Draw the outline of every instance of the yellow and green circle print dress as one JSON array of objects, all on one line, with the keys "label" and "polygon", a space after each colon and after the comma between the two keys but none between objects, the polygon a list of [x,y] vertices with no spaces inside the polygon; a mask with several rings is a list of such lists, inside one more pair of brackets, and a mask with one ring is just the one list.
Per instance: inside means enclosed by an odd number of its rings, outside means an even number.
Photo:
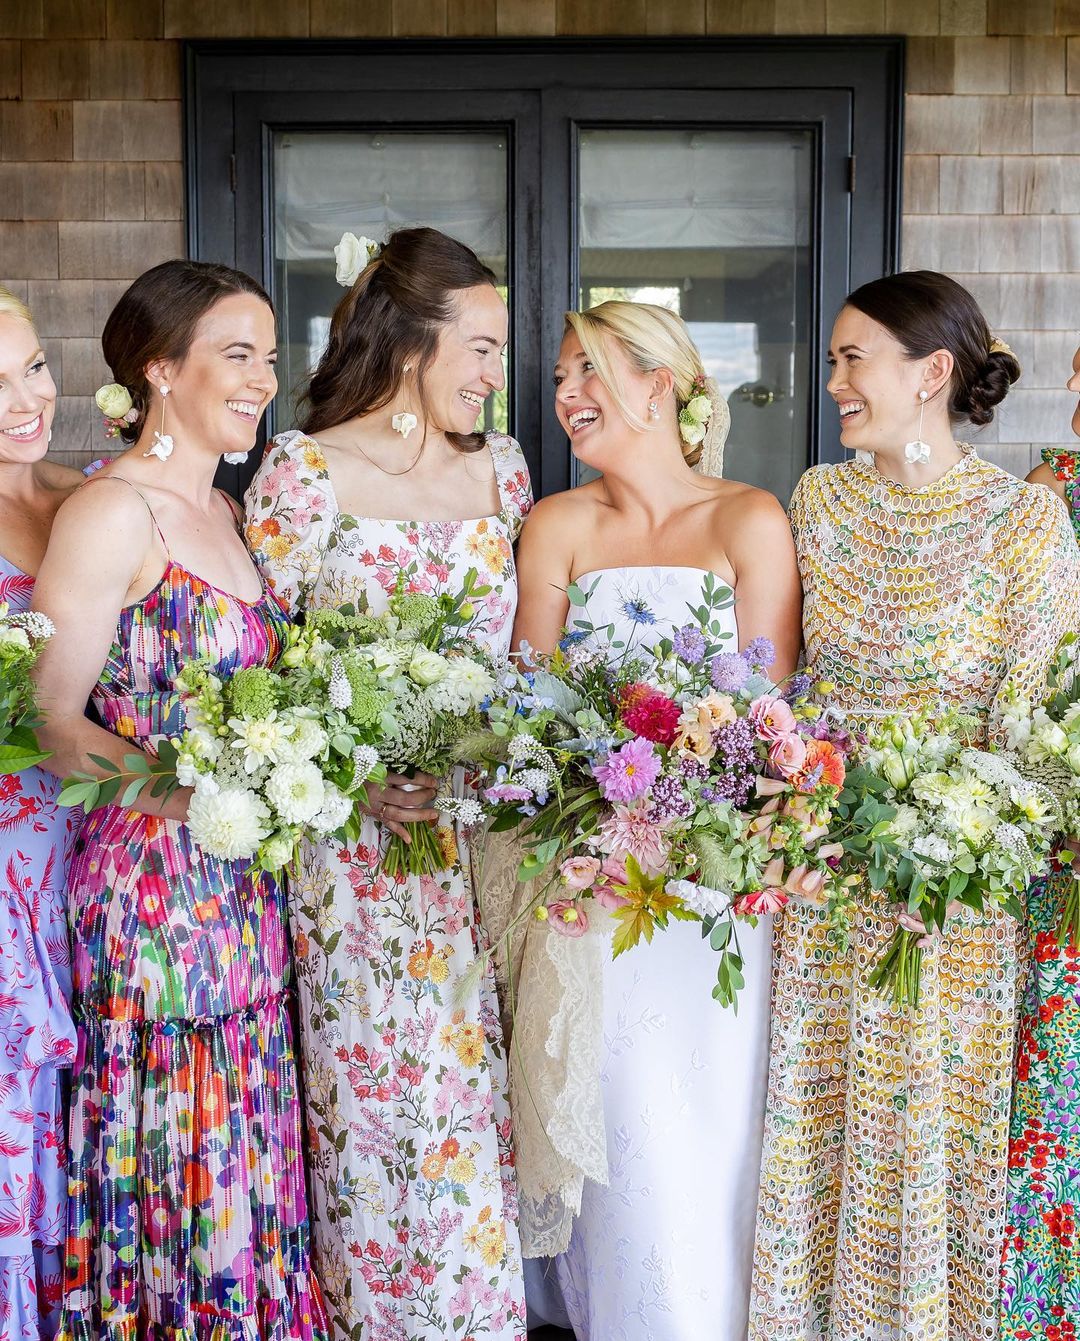
[{"label": "yellow and green circle print dress", "polygon": [[[1006,1171],[1014,1034],[1025,963],[1024,930],[1004,913],[959,912],[923,961],[922,1003],[916,1012],[896,1011],[889,996],[869,987],[868,976],[896,925],[887,901],[866,895],[854,920],[850,953],[836,952],[821,910],[792,902],[776,926],[770,1071],[750,1334],[755,1341],[994,1341],[998,1334],[1000,1257],[1005,1225]],[[879,715],[938,704],[978,711],[994,734],[1002,691],[1012,685],[1037,698],[1048,661],[1062,634],[1078,624],[1080,556],[1063,503],[1045,487],[1023,483],[964,448],[962,458],[937,481],[921,488],[898,485],[861,460],[812,468],[799,483],[790,508],[804,592],[804,637],[807,659],[821,678],[836,685],[834,701],[857,727]]]}]

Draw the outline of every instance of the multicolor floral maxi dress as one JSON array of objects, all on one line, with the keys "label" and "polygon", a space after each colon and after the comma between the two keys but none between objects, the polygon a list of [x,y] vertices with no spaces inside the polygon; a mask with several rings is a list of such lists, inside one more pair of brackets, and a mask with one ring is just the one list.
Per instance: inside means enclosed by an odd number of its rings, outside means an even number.
[{"label": "multicolor floral maxi dress", "polygon": [[[300,997],[316,1263],[339,1341],[445,1341],[449,1338],[524,1338],[525,1318],[505,1066],[492,970],[470,982],[482,941],[463,848],[443,829],[448,867],[441,875],[389,879],[379,870],[383,831],[369,818],[354,848],[331,843],[307,848],[289,898]],[[468,521],[395,521],[352,516],[339,511],[321,450],[313,439],[289,432],[274,441],[247,496],[247,537],[258,564],[292,611],[350,604],[379,613],[402,573],[411,592],[458,592],[468,569],[475,569],[489,593],[476,600],[471,635],[498,656],[508,651],[517,599],[512,543],[532,499],[521,448],[510,438],[488,435],[503,509],[496,515]]]},{"label": "multicolor floral maxi dress", "polygon": [[[111,806],[90,814],[76,843],[69,888],[78,1043],[71,1122],[70,1197],[63,1338],[67,1341],[316,1341],[327,1336],[322,1300],[310,1275],[297,1072],[288,1009],[290,978],[283,893],[271,879],[252,875],[248,861],[217,861],[195,847],[184,824]],[[185,723],[175,678],[185,663],[204,658],[220,676],[277,659],[288,618],[271,592],[251,604],[196,577],[170,559],[159,582],[147,596],[124,609],[92,701],[108,729],[142,747],[181,733]]]},{"label": "multicolor floral maxi dress", "polygon": [[[1005,1225],[1006,1162],[1015,1027],[1025,964],[1023,928],[1004,913],[960,910],[923,962],[922,1003],[916,1012],[899,1011],[867,979],[895,928],[895,909],[867,895],[854,922],[850,954],[837,954],[821,910],[792,902],[775,932],[772,1041],[750,1334],[752,1341],[995,1341],[998,1331],[1000,1254]],[[856,726],[877,716],[937,704],[979,711],[994,730],[1003,690],[1040,694],[1048,661],[1062,634],[1078,624],[1080,557],[1061,502],[1046,488],[1021,482],[966,449],[963,458],[936,482],[917,488],[898,485],[858,460],[814,468],[800,480],[790,507],[804,592],[804,635],[807,657],[818,675],[836,686],[834,700]]]},{"label": "multicolor floral maxi dress", "polygon": [[[1057,936],[1065,896],[1074,877],[1069,865],[1032,885],[1028,893],[1028,936],[1032,965],[1021,1012],[1009,1152],[1008,1196],[1002,1272],[1001,1341],[1074,1341],[1080,1334],[1080,1247],[1075,1220],[1080,1209],[1080,953],[1070,945],[1060,946]],[[1042,459],[1064,483],[1074,529],[1080,539],[1080,456],[1045,448]]]},{"label": "multicolor floral maxi dress", "polygon": [[[66,1143],[63,1099],[67,1071],[75,1057],[75,1030],[69,1010],[70,970],[65,897],[67,868],[77,815],[56,805],[60,781],[36,767],[19,774],[0,776],[0,1341],[36,1341],[56,1334],[62,1291],[62,1250],[66,1221]],[[12,611],[28,607],[35,580],[0,556],[0,600]]]}]

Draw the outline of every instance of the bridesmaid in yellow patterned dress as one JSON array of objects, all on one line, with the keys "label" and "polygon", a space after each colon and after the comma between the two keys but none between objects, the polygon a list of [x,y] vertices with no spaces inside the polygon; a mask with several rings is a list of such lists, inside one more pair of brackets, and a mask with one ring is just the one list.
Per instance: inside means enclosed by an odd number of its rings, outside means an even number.
[{"label": "bridesmaid in yellow patterned dress", "polygon": [[[997,1331],[1014,1029],[1023,970],[1021,928],[1004,914],[957,913],[924,959],[922,1005],[908,1015],[867,985],[868,972],[894,930],[896,911],[883,903],[862,907],[847,956],[835,953],[820,911],[793,902],[776,928],[773,1035],[750,1336],[758,1341],[994,1341]],[[1049,656],[1064,631],[1077,626],[1080,558],[1063,504],[1050,491],[1019,481],[953,440],[954,423],[987,424],[1020,370],[1010,351],[992,338],[973,297],[943,274],[916,271],[875,281],[851,294],[833,329],[829,391],[841,410],[841,441],[857,459],[810,470],[797,487],[791,511],[804,590],[804,637],[807,658],[856,726],[882,714],[938,703],[979,712],[993,736],[1002,692],[1010,684],[1037,695]]]}]

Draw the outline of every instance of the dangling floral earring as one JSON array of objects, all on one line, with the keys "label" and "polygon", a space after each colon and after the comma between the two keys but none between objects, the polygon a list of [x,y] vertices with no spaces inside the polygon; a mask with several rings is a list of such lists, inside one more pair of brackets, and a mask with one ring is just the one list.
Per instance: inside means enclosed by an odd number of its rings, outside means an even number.
[{"label": "dangling floral earring", "polygon": [[930,461],[931,449],[929,444],[922,440],[923,420],[926,401],[929,393],[924,389],[919,391],[920,411],[918,429],[916,439],[905,444],[905,458],[908,463],[917,463],[924,464]]},{"label": "dangling floral earring", "polygon": [[[411,432],[416,428],[418,421],[415,415],[407,411],[395,413],[391,421],[393,430],[401,434],[403,439],[407,439]],[[403,369],[403,375],[410,371],[411,364],[406,363]]]},{"label": "dangling floral earring", "polygon": [[162,409],[160,429],[154,432],[154,439],[148,450],[143,453],[144,457],[154,456],[164,462],[169,458],[173,451],[175,446],[172,436],[165,433],[165,403],[171,387],[164,383],[159,388],[162,399]]}]

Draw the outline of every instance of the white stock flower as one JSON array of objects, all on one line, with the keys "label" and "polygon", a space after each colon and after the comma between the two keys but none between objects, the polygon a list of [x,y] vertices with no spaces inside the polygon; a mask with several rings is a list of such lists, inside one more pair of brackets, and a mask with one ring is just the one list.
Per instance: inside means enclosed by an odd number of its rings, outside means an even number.
[{"label": "white stock flower", "polygon": [[193,841],[205,851],[225,861],[251,858],[269,832],[267,825],[268,811],[261,799],[250,789],[228,789],[211,794],[198,789],[190,802],[187,825]]},{"label": "white stock flower", "polygon": [[408,667],[409,677],[416,683],[425,687],[434,684],[446,675],[448,666],[447,659],[438,653],[419,646],[413,654]]},{"label": "white stock flower", "polygon": [[271,772],[265,786],[265,797],[286,824],[308,824],[319,814],[325,802],[326,788],[321,772],[317,766],[309,762],[278,764]]}]

